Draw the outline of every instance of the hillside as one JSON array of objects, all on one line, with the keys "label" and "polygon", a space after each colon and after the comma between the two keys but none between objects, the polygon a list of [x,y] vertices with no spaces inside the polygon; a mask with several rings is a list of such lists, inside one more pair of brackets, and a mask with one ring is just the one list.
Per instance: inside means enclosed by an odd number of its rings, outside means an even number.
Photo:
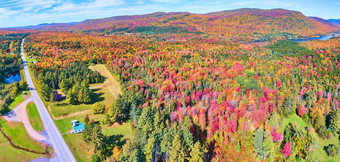
[{"label": "hillside", "polygon": [[334,27],[337,27],[337,24],[332,22],[328,20],[323,19],[318,17],[309,17],[312,19],[319,22],[324,24],[327,25]]},{"label": "hillside", "polygon": [[184,12],[169,12],[171,13],[159,12],[145,15],[119,16],[101,19],[96,19],[86,20],[78,23],[66,24],[60,24],[40,25],[32,28],[34,29],[70,31],[88,33],[103,35],[107,35],[119,32],[149,34],[170,33],[179,33],[183,34],[188,33],[213,35],[233,40],[268,40],[268,38],[285,36],[290,38],[295,37],[307,37],[324,34],[340,29],[332,23],[325,23],[314,18],[307,17],[300,12],[281,9],[275,9],[267,10],[243,8],[244,9],[229,10],[204,14],[196,14]]}]

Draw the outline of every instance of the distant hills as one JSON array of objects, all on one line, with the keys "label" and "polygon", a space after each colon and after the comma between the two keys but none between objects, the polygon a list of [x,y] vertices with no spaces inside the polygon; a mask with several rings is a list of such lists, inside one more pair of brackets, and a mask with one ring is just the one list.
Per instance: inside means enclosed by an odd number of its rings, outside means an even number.
[{"label": "distant hills", "polygon": [[181,33],[180,34],[190,33],[215,35],[228,38],[232,38],[236,40],[263,39],[267,39],[270,37],[278,37],[282,36],[295,37],[305,37],[325,34],[330,32],[339,30],[339,26],[330,21],[315,17],[310,18],[299,12],[282,9],[272,9],[268,10],[245,8],[240,9],[228,10],[203,14],[196,14],[185,12],[169,12],[171,13],[160,12],[142,15],[124,16],[119,16],[107,18],[86,20],[81,22],[73,23],[43,24],[36,26],[29,26],[25,28],[40,30],[48,30],[67,31],[89,33],[103,35],[109,35],[113,33],[131,33],[154,34]]},{"label": "distant hills", "polygon": [[329,19],[327,20],[335,24],[340,25],[340,19]]},{"label": "distant hills", "polygon": [[327,25],[335,27],[337,27],[337,24],[332,22],[328,20],[323,19],[318,17],[309,17],[312,18],[314,20],[324,24]]}]

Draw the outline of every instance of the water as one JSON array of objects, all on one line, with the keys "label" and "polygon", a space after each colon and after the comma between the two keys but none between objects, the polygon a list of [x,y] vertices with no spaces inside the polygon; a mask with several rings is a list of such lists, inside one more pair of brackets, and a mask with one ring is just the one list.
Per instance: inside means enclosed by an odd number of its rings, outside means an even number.
[{"label": "water", "polygon": [[18,73],[14,75],[11,74],[9,77],[5,78],[4,82],[5,80],[5,83],[9,84],[13,84],[15,82],[19,82],[21,79],[21,77]]},{"label": "water", "polygon": [[338,34],[340,34],[340,32],[336,33],[334,33],[322,36],[309,38],[292,39],[290,39],[288,40],[299,42],[303,42],[315,40],[328,40],[334,37]]}]

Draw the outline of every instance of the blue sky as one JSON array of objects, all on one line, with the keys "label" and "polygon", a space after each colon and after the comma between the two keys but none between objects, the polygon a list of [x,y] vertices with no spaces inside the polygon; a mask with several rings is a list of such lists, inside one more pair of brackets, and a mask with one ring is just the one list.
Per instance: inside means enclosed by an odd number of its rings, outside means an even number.
[{"label": "blue sky", "polygon": [[218,11],[248,7],[249,8],[260,8],[264,9],[281,8],[299,11],[308,16],[315,16],[328,19],[329,18],[336,18],[340,19],[340,0],[287,0],[285,1],[279,0],[205,0],[0,0],[0,28],[31,25],[36,25],[42,23],[78,22],[86,19],[101,18],[122,15],[126,15],[143,14],[162,11],[167,12],[177,12],[179,11],[197,13],[204,13]]}]

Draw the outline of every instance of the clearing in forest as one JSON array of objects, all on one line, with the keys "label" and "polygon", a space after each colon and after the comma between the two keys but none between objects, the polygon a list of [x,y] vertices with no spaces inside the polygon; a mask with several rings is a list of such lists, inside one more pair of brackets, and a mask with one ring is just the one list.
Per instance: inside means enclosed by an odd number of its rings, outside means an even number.
[{"label": "clearing in forest", "polygon": [[92,102],[88,104],[80,104],[72,105],[67,103],[66,100],[61,101],[54,103],[50,102],[45,102],[45,104],[47,103],[48,105],[48,109],[51,113],[54,120],[62,119],[70,117],[81,114],[86,114],[91,108],[94,103],[98,103],[102,105],[108,105],[112,104],[113,100],[117,98],[119,94],[122,94],[119,82],[118,82],[104,64],[99,64],[94,66],[90,66],[89,68],[94,71],[98,71],[101,75],[105,77],[105,79],[104,83],[91,84],[89,89],[92,89],[93,93],[92,98]]},{"label": "clearing in forest", "polygon": [[93,87],[90,88],[93,89],[98,89],[107,88],[114,98],[117,98],[119,94],[122,94],[121,90],[120,85],[117,81],[113,76],[112,74],[107,68],[104,64],[96,64],[98,65],[88,67],[91,69],[91,70],[99,72],[101,75],[105,77],[105,80],[103,84]]}]

